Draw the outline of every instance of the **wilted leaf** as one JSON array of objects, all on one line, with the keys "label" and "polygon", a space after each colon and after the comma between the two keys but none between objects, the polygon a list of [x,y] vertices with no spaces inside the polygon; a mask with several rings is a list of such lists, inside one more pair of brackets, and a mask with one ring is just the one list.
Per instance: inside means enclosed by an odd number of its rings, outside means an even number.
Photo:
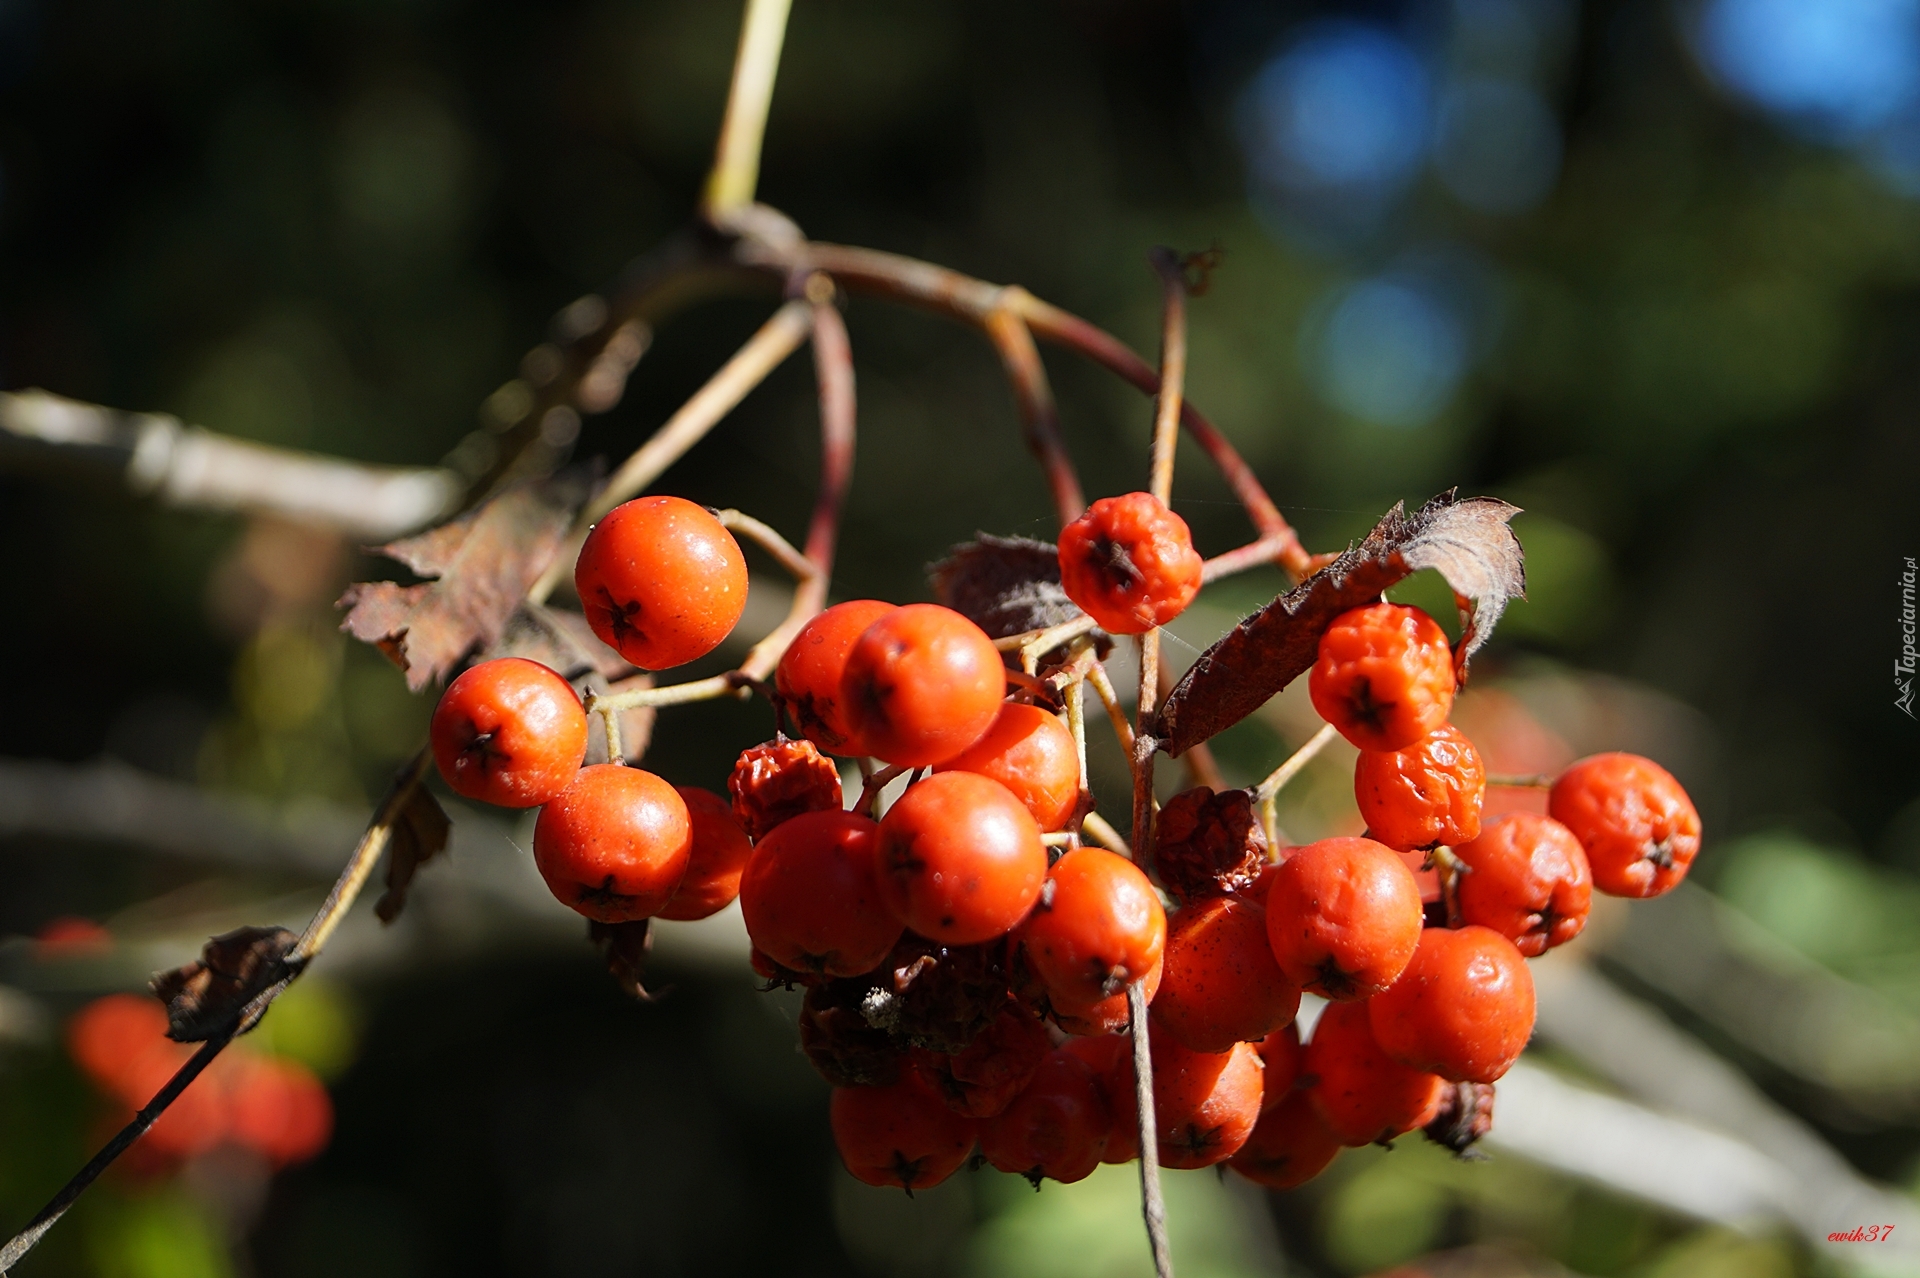
[{"label": "wilted leaf", "polygon": [[498,640],[483,651],[482,658],[519,657],[543,664],[571,682],[593,673],[610,682],[631,677],[638,669],[594,635],[585,617],[576,611],[524,604],[510,615]]},{"label": "wilted leaf", "polygon": [[1245,718],[1314,664],[1321,634],[1342,613],[1375,601],[1386,590],[1415,571],[1437,569],[1470,608],[1463,608],[1466,624],[1455,662],[1463,675],[1466,661],[1484,641],[1511,597],[1525,597],[1523,551],[1507,523],[1519,508],[1493,498],[1457,500],[1451,491],[1433,499],[1411,517],[1397,504],[1360,544],[1241,623],[1204,653],[1173,690],[1157,717],[1154,732],[1164,750],[1175,756]]},{"label": "wilted leaf", "polygon": [[415,785],[392,825],[387,852],[386,889],[375,907],[376,916],[384,923],[391,923],[403,910],[409,888],[419,869],[449,846],[450,821],[434,796],[424,785]]},{"label": "wilted leaf", "polygon": [[416,691],[443,676],[468,653],[497,644],[529,587],[558,550],[575,513],[590,494],[591,471],[575,467],[549,478],[512,487],[462,517],[424,534],[382,547],[379,552],[404,564],[430,581],[406,587],[390,582],[356,583],[339,601],[349,612],[341,628],[363,641],[377,645],[406,672],[409,687]]},{"label": "wilted leaf", "polygon": [[1058,626],[1082,615],[1062,589],[1057,550],[1053,544],[1024,538],[1003,538],[981,533],[976,540],[955,547],[949,557],[928,569],[940,602],[976,622],[992,639]]},{"label": "wilted leaf", "polygon": [[237,1029],[249,1002],[288,975],[283,959],[299,938],[286,928],[249,926],[214,937],[205,944],[200,960],[154,976],[150,989],[166,1004],[169,1023],[168,1037],[179,1042],[200,1042]]},{"label": "wilted leaf", "polygon": [[611,924],[589,920],[589,940],[603,951],[609,972],[624,991],[642,1002],[651,1002],[662,995],[649,992],[644,984],[645,968],[652,944],[651,920],[644,919],[639,921]]}]

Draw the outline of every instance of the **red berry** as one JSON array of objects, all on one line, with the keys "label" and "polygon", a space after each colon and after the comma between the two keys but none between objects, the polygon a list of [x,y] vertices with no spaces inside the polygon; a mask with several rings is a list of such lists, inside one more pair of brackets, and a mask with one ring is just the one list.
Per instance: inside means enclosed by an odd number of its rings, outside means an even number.
[{"label": "red berry", "polygon": [[1364,999],[1390,985],[1412,957],[1424,921],[1419,889],[1411,871],[1391,849],[1366,838],[1332,838],[1297,848],[1271,875],[1266,904],[1269,941],[1284,976],[1297,986],[1336,1000]]},{"label": "red berry", "polygon": [[709,510],[675,496],[648,496],[629,501],[605,515],[586,538],[575,567],[575,584],[592,632],[632,664],[646,670],[661,670],[697,659],[716,648],[736,626],[744,610],[748,588],[747,565],[733,536]]},{"label": "red berry", "polygon": [[1457,896],[1462,922],[1489,927],[1510,939],[1524,956],[1535,957],[1578,936],[1584,928],[1591,905],[1592,880],[1587,858],[1576,837],[1556,820],[1527,813],[1511,813],[1495,819],[1475,840],[1452,849],[1468,870],[1458,879]]},{"label": "red berry", "polygon": [[734,818],[728,801],[711,791],[697,787],[675,787],[690,813],[692,840],[688,868],[677,890],[655,917],[672,920],[695,920],[709,917],[727,906],[738,896],[741,877],[753,846]]},{"label": "red berry", "polygon": [[984,776],[1003,785],[1025,805],[1041,830],[1050,831],[1064,827],[1078,805],[1080,784],[1076,745],[1070,731],[1052,714],[1033,705],[1006,702],[986,734],[966,750],[941,765],[936,771],[963,771]]},{"label": "red berry", "polygon": [[1457,686],[1449,644],[1439,625],[1421,609],[1384,603],[1345,612],[1322,635],[1309,679],[1310,698],[1318,714],[1362,750],[1398,750],[1411,745],[1446,722]]},{"label": "red berry", "polygon": [[1069,598],[1111,634],[1140,634],[1171,621],[1190,604],[1202,585],[1202,560],[1193,547],[1187,524],[1149,493],[1139,492],[1099,500],[1062,530],[1058,543],[1062,585]]},{"label": "red berry", "polygon": [[1257,901],[1235,895],[1197,899],[1168,917],[1164,983],[1154,1003],[1155,1022],[1191,1051],[1224,1052],[1237,1042],[1259,1040],[1294,1019],[1301,992],[1282,975],[1268,938],[1265,910]]},{"label": "red berry", "polygon": [[809,741],[780,737],[742,752],[727,780],[734,818],[751,839],[757,842],[782,822],[804,812],[840,809],[843,797],[839,770]]},{"label": "red berry", "polygon": [[1297,1022],[1291,1022],[1273,1031],[1260,1043],[1259,1050],[1265,1069],[1265,1089],[1263,1107],[1270,1109],[1297,1087],[1300,1081],[1304,1048],[1301,1043]]},{"label": "red berry", "polygon": [[1057,1049],[1082,1061],[1096,1075],[1111,1121],[1100,1161],[1109,1164],[1126,1164],[1139,1157],[1139,1146],[1131,1036],[1117,1033],[1102,1033],[1097,1035],[1071,1037]]},{"label": "red berry", "polygon": [[1038,905],[1017,934],[1027,960],[1057,1005],[1081,1012],[1124,992],[1125,987],[1160,964],[1166,937],[1165,912],[1148,878],[1128,860],[1102,849],[1082,847],[1068,852],[1052,867]]},{"label": "red berry", "polygon": [[685,876],[692,850],[692,825],[686,804],[669,783],[650,773],[615,763],[582,768],[570,788],[543,808],[535,824],[533,847],[536,866],[556,898],[586,917],[604,923],[628,922],[651,917],[669,900]]},{"label": "red berry", "polygon": [[1024,1175],[1037,1186],[1042,1177],[1069,1184],[1085,1178],[1100,1164],[1113,1121],[1103,1086],[1092,1068],[1076,1055],[1060,1048],[1046,1055],[1026,1088],[1001,1113],[980,1123],[980,1152],[999,1170]]},{"label": "red berry", "polygon": [[1037,826],[1024,805],[999,783],[969,772],[939,772],[909,787],[887,812],[880,826],[882,899],[897,918],[920,936],[953,945],[975,944],[1002,935],[1022,920],[1037,901],[1047,874],[1047,855]]},{"label": "red berry", "polygon": [[874,600],[854,600],[828,608],[806,624],[782,656],[775,674],[775,686],[802,735],[827,752],[851,757],[868,753],[854,737],[842,704],[840,689],[846,663],[856,640],[871,624],[895,609],[895,605]]},{"label": "red berry", "polygon": [[1232,1157],[1246,1143],[1258,1120],[1263,1098],[1263,1064],[1254,1045],[1240,1042],[1224,1053],[1198,1053],[1185,1048],[1155,1025],[1150,1037],[1154,1079],[1153,1093],[1161,1163],[1169,1168],[1188,1169],[1214,1165]]},{"label": "red berry", "polygon": [[1343,1145],[1357,1146],[1386,1141],[1427,1124],[1438,1114],[1448,1086],[1438,1075],[1407,1066],[1389,1057],[1375,1041],[1365,1002],[1333,1003],[1325,1008],[1304,1051],[1303,1066],[1315,1080],[1307,1090],[1314,1106]]},{"label": "red berry", "polygon": [[858,813],[836,810],[807,813],[783,823],[755,848],[741,880],[740,901],[746,927],[754,946],[782,967],[835,976],[855,976],[872,970],[885,958],[903,931],[902,925],[882,904],[879,885],[879,825]]},{"label": "red berry", "polygon": [[961,614],[935,604],[914,604],[895,609],[870,625],[856,641],[846,663],[841,686],[841,706],[856,739],[876,756],[898,766],[921,767],[944,763],[979,741],[997,718],[1005,692],[1005,666],[993,643],[980,628]]},{"label": "red berry", "polygon": [[1690,798],[1672,775],[1651,760],[1625,753],[1605,753],[1581,760],[1567,769],[1551,788],[1548,811],[1577,837],[1587,855],[1595,887],[1609,894],[1632,897],[1657,897],[1683,880],[1700,846],[1701,823]]},{"label": "red berry", "polygon": [[1505,1073],[1527,1045],[1535,1020],[1535,991],[1526,963],[1510,940],[1487,927],[1468,926],[1455,930],[1434,927],[1424,931],[1412,961],[1390,989],[1368,1001],[1373,1038],[1392,1059],[1453,1081],[1492,1083]]},{"label": "red berry", "polygon": [[442,696],[431,718],[430,737],[437,767],[450,788],[464,797],[512,808],[535,807],[556,797],[574,781],[587,749],[588,724],[580,700],[565,680],[544,665],[520,658],[502,658],[475,665],[456,678]]},{"label": "red berry", "polygon": [[[1127,991],[1123,989],[1090,1005],[1064,1003],[1050,996],[1049,1004],[1053,1021],[1071,1036],[1100,1036],[1116,1034],[1128,1029],[1132,1021]],[[1150,1006],[1155,1000],[1162,981],[1165,965],[1163,956],[1148,972],[1143,984],[1146,1001]]]},{"label": "red berry", "polygon": [[956,1113],[922,1085],[910,1070],[886,1087],[835,1088],[830,1105],[830,1122],[836,1144],[848,1172],[868,1185],[901,1187],[909,1191],[936,1186],[964,1164],[976,1141],[976,1121]]},{"label": "red berry", "polygon": [[1397,751],[1362,750],[1355,765],[1354,795],[1371,837],[1397,850],[1430,849],[1440,845],[1455,846],[1479,836],[1486,775],[1481,759],[1470,741],[1451,724],[1443,724],[1413,744]]},{"label": "red berry", "polygon": [[998,1114],[1025,1088],[1053,1046],[1043,1025],[1032,1013],[1011,1001],[964,1049],[952,1055],[916,1048],[912,1058],[923,1082],[957,1112],[980,1119]]},{"label": "red berry", "polygon": [[1314,1178],[1331,1163],[1343,1145],[1304,1091],[1284,1093],[1265,1109],[1247,1142],[1228,1164],[1234,1171],[1269,1189],[1291,1189]]},{"label": "red berry", "polygon": [[325,1149],[333,1131],[334,1111],[327,1090],[304,1065],[282,1058],[249,1055],[237,1058],[230,1089],[230,1137],[262,1154],[276,1168],[308,1161]]}]

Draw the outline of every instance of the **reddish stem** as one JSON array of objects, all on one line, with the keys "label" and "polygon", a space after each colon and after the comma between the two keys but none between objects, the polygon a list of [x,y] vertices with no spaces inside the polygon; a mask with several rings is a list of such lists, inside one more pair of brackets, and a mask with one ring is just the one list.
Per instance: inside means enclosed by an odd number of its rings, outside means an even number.
[{"label": "reddish stem", "polygon": [[817,568],[817,576],[800,587],[810,598],[809,616],[825,605],[836,547],[838,527],[854,464],[857,422],[855,376],[848,334],[842,317],[834,302],[834,283],[820,274],[808,279],[805,292],[812,303],[812,341],[819,392],[821,427],[821,478],[803,554]]},{"label": "reddish stem", "polygon": [[1018,403],[1027,447],[1042,464],[1062,528],[1083,513],[1086,503],[1078,475],[1059,435],[1057,409],[1045,368],[1026,323],[1009,307],[991,310],[981,322],[999,354]]}]

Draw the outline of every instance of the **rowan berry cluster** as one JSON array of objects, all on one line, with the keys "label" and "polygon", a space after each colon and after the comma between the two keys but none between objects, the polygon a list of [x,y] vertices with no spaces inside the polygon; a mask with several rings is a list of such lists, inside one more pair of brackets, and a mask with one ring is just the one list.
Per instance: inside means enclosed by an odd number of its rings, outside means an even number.
[{"label": "rowan berry cluster", "polygon": [[[1339,1150],[1421,1129],[1462,1149],[1491,1123],[1491,1086],[1519,1056],[1534,1028],[1534,989],[1525,961],[1581,932],[1594,890],[1644,897],[1674,886],[1699,848],[1699,819],[1673,778],[1644,758],[1603,754],[1574,765],[1553,784],[1549,817],[1514,812],[1482,825],[1486,772],[1471,742],[1449,723],[1457,672],[1446,634],[1423,611],[1381,602],[1340,615],[1321,636],[1309,687],[1316,710],[1360,750],[1354,790],[1368,836],[1272,847],[1253,791],[1188,790],[1163,806],[1150,866],[1079,839],[1093,800],[1083,787],[1083,747],[1034,679],[972,619],[945,606],[859,600],[824,609],[799,629],[777,664],[770,695],[796,731],[745,750],[720,794],[681,787],[619,762],[584,767],[588,713],[559,674],[518,657],[484,662],[452,682],[433,717],[433,745],[442,774],[458,793],[510,806],[536,806],[535,863],[560,901],[600,924],[707,917],[738,897],[757,971],[772,985],[804,988],[800,1047],[832,1085],[831,1128],[849,1171],[870,1184],[919,1188],[939,1183],[973,1155],[1034,1180],[1072,1181],[1139,1155],[1128,989],[1138,983],[1148,1003],[1158,1160],[1177,1169],[1225,1163],[1265,1186],[1292,1186],[1318,1173]],[[709,511],[659,496],[620,506],[586,540],[575,579],[595,633],[635,664],[653,670],[710,652],[740,617],[745,568],[731,535]],[[1068,599],[1108,633],[1144,633],[1180,613],[1203,576],[1184,523],[1150,494],[1096,501],[1059,539],[1059,582]],[[1330,1001],[1308,1043],[1294,1026],[1303,991]],[[831,755],[856,761],[868,783],[850,808]],[[907,787],[883,809],[884,783],[904,775]]]}]

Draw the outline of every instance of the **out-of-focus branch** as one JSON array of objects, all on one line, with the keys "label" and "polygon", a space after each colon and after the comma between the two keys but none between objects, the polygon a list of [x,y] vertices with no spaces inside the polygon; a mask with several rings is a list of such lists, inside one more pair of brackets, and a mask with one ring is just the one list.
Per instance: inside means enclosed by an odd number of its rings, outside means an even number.
[{"label": "out-of-focus branch", "polygon": [[791,0],[747,0],[727,104],[717,143],[715,160],[704,191],[703,214],[716,222],[732,211],[752,202],[757,184],[764,133],[785,33]]},{"label": "out-of-focus branch", "polygon": [[461,478],[449,469],[374,466],[260,444],[185,424],[171,415],[125,412],[58,396],[41,390],[0,393],[0,465],[10,460],[119,473],[130,490],[178,507],[256,511],[334,527],[354,537],[381,541],[427,525],[455,510],[463,489]]},{"label": "out-of-focus branch", "polygon": [[986,333],[998,352],[1014,392],[1028,448],[1043,465],[1061,526],[1071,522],[1085,509],[1085,498],[1076,471],[1059,435],[1057,408],[1043,362],[1025,323],[1013,309],[1006,307],[991,311],[983,322]]},{"label": "out-of-focus branch", "polygon": [[835,289],[829,277],[816,275],[809,278],[804,289],[812,307],[812,337],[821,426],[821,469],[819,487],[805,545],[805,556],[814,566],[817,575],[803,587],[807,597],[805,609],[809,617],[824,607],[835,556],[840,520],[852,475],[857,433],[857,403],[855,370],[846,325],[835,303]]}]

